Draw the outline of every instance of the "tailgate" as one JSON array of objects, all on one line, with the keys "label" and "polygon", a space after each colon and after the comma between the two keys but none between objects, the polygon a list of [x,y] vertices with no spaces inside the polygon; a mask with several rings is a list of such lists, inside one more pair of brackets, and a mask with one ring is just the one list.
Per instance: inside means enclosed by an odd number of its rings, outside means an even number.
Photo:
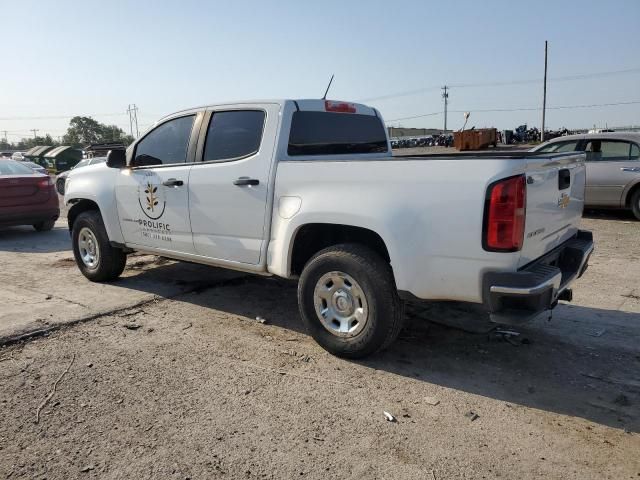
[{"label": "tailgate", "polygon": [[0,207],[11,207],[44,203],[49,200],[51,189],[47,183],[47,176],[35,174],[27,176],[11,176],[13,175],[0,176]]},{"label": "tailgate", "polygon": [[577,233],[583,210],[586,173],[584,164],[585,154],[581,153],[535,155],[527,158],[526,174],[527,178],[526,193],[526,215],[525,232],[519,268],[535,260],[556,247]]}]

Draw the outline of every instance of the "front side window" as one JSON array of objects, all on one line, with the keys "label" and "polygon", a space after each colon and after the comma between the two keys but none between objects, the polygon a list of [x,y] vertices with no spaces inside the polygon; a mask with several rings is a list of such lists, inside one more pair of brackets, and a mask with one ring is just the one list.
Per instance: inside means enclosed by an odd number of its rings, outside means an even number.
[{"label": "front side window", "polygon": [[157,127],[144,137],[136,146],[135,155],[133,166],[143,166],[184,163],[186,160],[190,137],[195,115],[191,115],[170,120]]},{"label": "front side window", "polygon": [[257,153],[260,147],[265,119],[265,112],[261,110],[251,110],[239,111],[228,111],[214,112],[210,121],[205,144],[203,161],[218,161],[242,158]]},{"label": "front side window", "polygon": [[587,153],[587,161],[624,161],[629,160],[630,156],[631,145],[630,142],[623,141],[603,140],[598,140],[594,139],[589,141],[586,145],[585,150]]},{"label": "front side window", "polygon": [[310,155],[330,155],[380,153],[389,151],[385,129],[379,117],[373,115],[369,115],[315,111],[297,111],[293,114],[287,154],[291,156]]}]

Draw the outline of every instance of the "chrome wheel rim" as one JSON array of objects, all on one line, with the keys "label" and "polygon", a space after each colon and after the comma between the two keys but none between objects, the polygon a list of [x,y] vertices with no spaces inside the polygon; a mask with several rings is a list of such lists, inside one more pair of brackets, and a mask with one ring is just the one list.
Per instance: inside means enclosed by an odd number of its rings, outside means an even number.
[{"label": "chrome wheel rim", "polygon": [[342,337],[352,337],[358,335],[364,328],[368,320],[368,305],[364,292],[356,280],[348,274],[334,270],[325,274],[319,279],[314,290],[314,303],[317,316],[324,328],[334,335]]},{"label": "chrome wheel rim", "polygon": [[78,237],[78,247],[81,259],[86,266],[90,268],[96,268],[99,262],[99,252],[97,239],[92,231],[88,227],[83,227],[80,231]]}]

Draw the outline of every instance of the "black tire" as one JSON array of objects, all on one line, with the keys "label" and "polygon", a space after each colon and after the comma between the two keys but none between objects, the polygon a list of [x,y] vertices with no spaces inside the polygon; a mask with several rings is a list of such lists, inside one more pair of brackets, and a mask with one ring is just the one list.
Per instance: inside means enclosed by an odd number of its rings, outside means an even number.
[{"label": "black tire", "polygon": [[[397,293],[391,266],[375,252],[364,246],[356,244],[341,244],[321,250],[307,262],[301,275],[298,287],[298,298],[300,313],[305,324],[313,338],[325,349],[335,355],[347,358],[360,358],[370,355],[387,347],[396,339],[402,327],[404,318],[404,305]],[[353,336],[339,336],[329,331],[320,320],[314,304],[314,292],[317,284],[325,274],[336,271],[345,273],[358,283],[365,296],[368,308],[367,320],[361,331]]]},{"label": "black tire", "polygon": [[55,219],[39,222],[33,225],[34,229],[39,232],[48,231],[52,230],[55,224]]},{"label": "black tire", "polygon": [[[95,210],[90,210],[82,213],[77,217],[73,225],[72,232],[72,244],[74,256],[78,267],[85,277],[94,282],[103,282],[115,280],[119,277],[125,268],[126,260],[126,254],[120,249],[111,246],[100,213]],[[82,259],[78,241],[80,232],[84,228],[89,229],[95,238],[97,243],[96,248],[98,252],[98,258],[95,267],[89,267]]]},{"label": "black tire", "polygon": [[637,188],[633,193],[630,199],[631,209],[636,219],[640,220],[640,188]]},{"label": "black tire", "polygon": [[60,195],[64,195],[65,185],[66,178],[58,178],[56,181],[56,189],[57,191]]}]

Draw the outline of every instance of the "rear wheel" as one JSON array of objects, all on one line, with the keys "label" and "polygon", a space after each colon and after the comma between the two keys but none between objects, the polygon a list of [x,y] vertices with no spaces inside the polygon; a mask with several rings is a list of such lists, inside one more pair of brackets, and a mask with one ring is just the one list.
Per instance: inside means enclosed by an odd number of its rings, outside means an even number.
[{"label": "rear wheel", "polygon": [[344,244],[327,248],[316,254],[306,265],[302,273],[298,288],[298,299],[301,316],[313,338],[330,353],[347,358],[361,358],[384,348],[395,340],[403,324],[403,305],[397,293],[390,265],[377,254],[364,246],[353,244]]},{"label": "rear wheel", "polygon": [[82,273],[91,281],[100,282],[114,280],[118,278],[123,271],[126,263],[126,254],[120,249],[111,246],[99,211],[92,210],[81,213],[74,222],[72,232],[72,243],[75,260]]},{"label": "rear wheel", "polygon": [[55,224],[55,220],[53,219],[51,220],[50,220],[39,222],[33,225],[34,229],[39,232],[52,230]]},{"label": "rear wheel", "polygon": [[631,208],[633,213],[636,218],[636,219],[640,220],[640,188],[637,188],[633,193],[630,200],[631,204]]}]

